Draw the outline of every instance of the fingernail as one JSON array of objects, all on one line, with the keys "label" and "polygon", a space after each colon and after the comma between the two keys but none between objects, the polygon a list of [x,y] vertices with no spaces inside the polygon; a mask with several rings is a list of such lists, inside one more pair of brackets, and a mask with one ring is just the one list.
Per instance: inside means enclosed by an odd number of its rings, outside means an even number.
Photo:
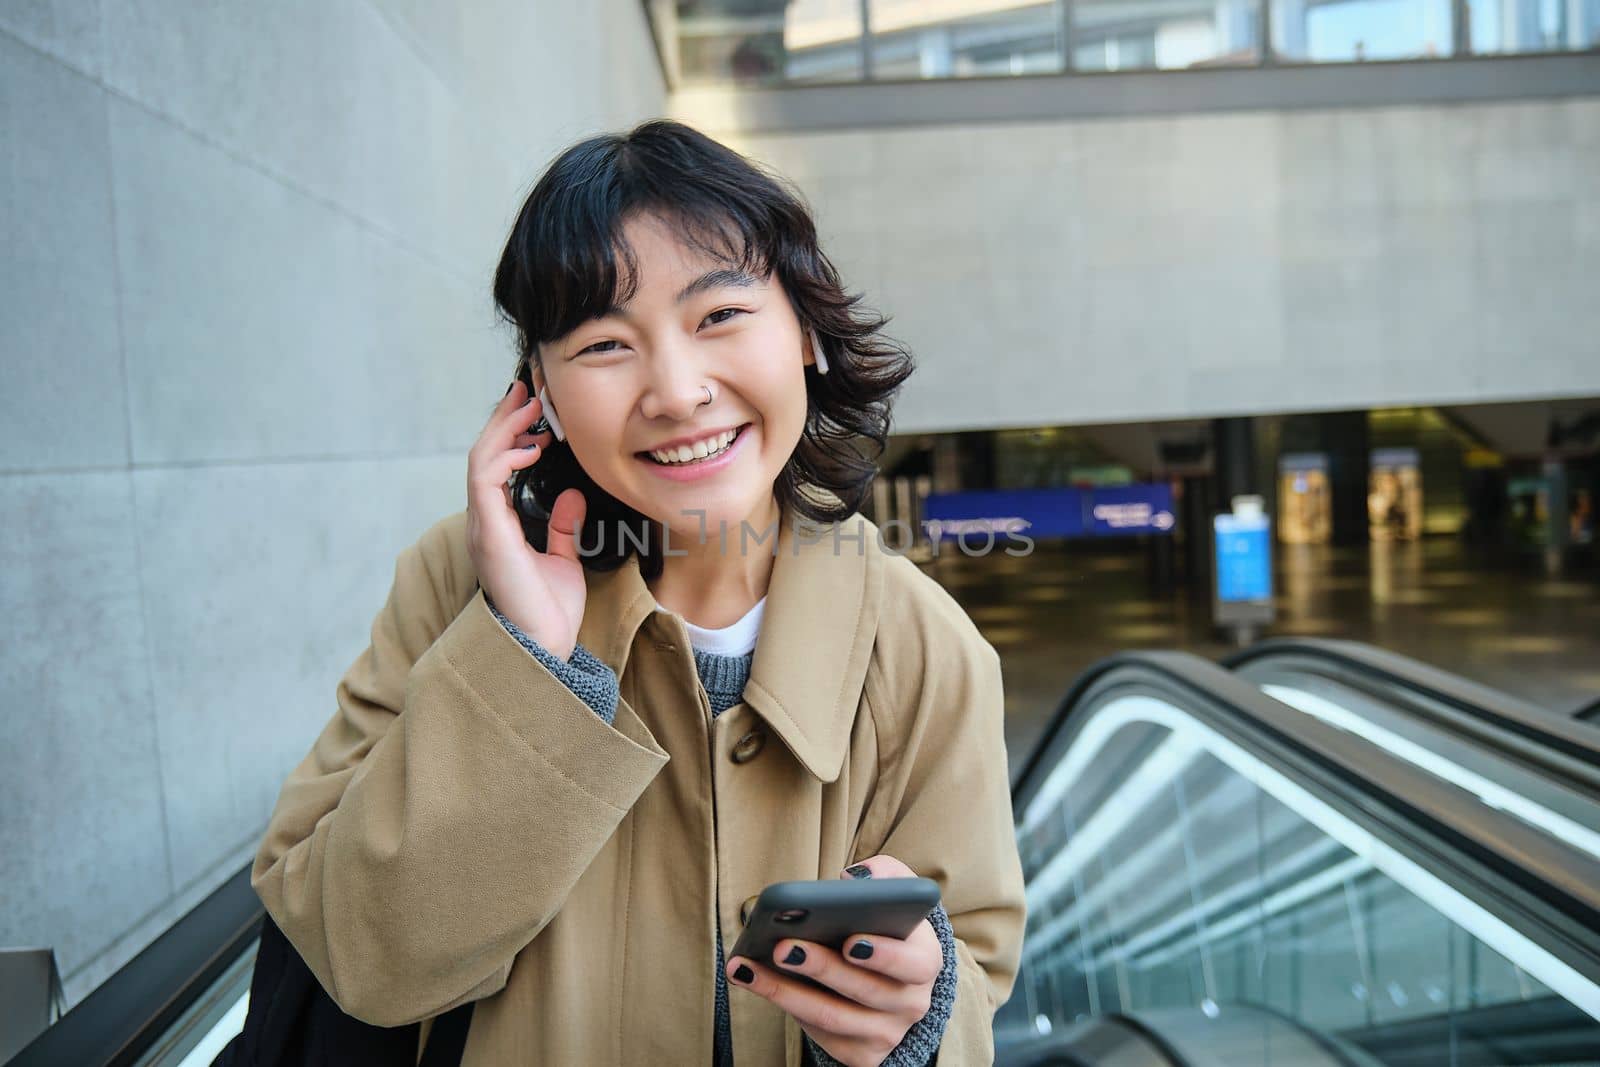
[{"label": "fingernail", "polygon": [[855,943],[850,949],[849,954],[852,958],[862,960],[869,959],[872,955],[874,950],[872,945],[869,941],[863,940]]},{"label": "fingernail", "polygon": [[754,973],[748,965],[741,964],[736,969],[733,975],[734,980],[742,984],[749,984],[754,979]]},{"label": "fingernail", "polygon": [[793,946],[785,957],[783,962],[787,965],[798,965],[804,963],[806,956],[805,951],[799,946]]},{"label": "fingernail", "polygon": [[864,864],[856,864],[845,869],[845,873],[854,879],[870,879],[872,876],[871,869]]},{"label": "fingernail", "polygon": [[508,395],[516,383],[514,379],[513,381],[507,388],[504,395]]}]

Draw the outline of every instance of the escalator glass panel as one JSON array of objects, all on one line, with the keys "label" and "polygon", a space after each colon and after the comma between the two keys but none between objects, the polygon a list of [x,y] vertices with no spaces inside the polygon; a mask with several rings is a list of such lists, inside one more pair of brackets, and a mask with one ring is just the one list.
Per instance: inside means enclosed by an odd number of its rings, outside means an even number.
[{"label": "escalator glass panel", "polygon": [[[1020,816],[1018,839],[1028,883],[1028,930],[1015,993],[996,1019],[997,1040],[1026,1040],[1100,1016],[1143,1017],[1186,1010],[1227,1027],[1235,1064],[1294,1062],[1271,1053],[1284,1022],[1383,1064],[1593,1064],[1600,1046],[1600,989],[1566,964],[1303,788],[1159,696],[1111,694],[1091,714]],[[1238,1016],[1263,1020],[1258,1049],[1239,1048],[1256,1028]]]},{"label": "escalator glass panel", "polygon": [[1467,791],[1486,806],[1518,818],[1562,845],[1600,859],[1600,806],[1593,798],[1486,753],[1470,739],[1453,737],[1386,705],[1382,699],[1329,678],[1286,671],[1275,673],[1257,666],[1254,679],[1266,694],[1330,725],[1359,736],[1424,771]]}]

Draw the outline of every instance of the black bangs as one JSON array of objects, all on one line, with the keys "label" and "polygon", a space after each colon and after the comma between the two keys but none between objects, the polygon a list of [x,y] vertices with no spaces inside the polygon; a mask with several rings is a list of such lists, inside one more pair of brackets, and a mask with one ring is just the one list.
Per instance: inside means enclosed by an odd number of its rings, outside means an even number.
[{"label": "black bangs", "polygon": [[681,124],[659,121],[643,124],[627,135],[606,135],[586,140],[568,150],[547,170],[530,194],[514,226],[496,274],[493,298],[531,345],[551,342],[631,299],[637,286],[639,264],[622,231],[630,219],[649,214],[667,225],[678,240],[708,258],[765,278],[778,260],[782,221],[772,210],[790,195],[733,151]]},{"label": "black bangs", "polygon": [[[657,217],[681,243],[712,260],[762,279],[775,273],[804,329],[814,330],[831,370],[825,375],[806,369],[807,416],[800,440],[773,488],[786,517],[799,516],[824,524],[846,520],[866,500],[889,434],[892,399],[914,368],[911,354],[880,332],[888,320],[859,305],[862,296],[845,292],[836,269],[818,246],[814,220],[799,191],[764,167],[684,124],[653,119],[625,133],[592,137],[565,150],[540,177],[518,214],[495,274],[493,294],[498,310],[515,329],[518,377],[531,389],[540,348],[632,299],[640,272],[635,254],[624,239],[624,226],[635,217]],[[657,523],[617,500],[593,482],[566,442],[553,442],[533,465],[511,475],[512,499],[530,545],[545,551],[549,511],[560,492],[578,487],[588,503],[578,540],[584,565],[591,570],[612,570],[637,552],[646,579],[661,573],[663,540]]]}]

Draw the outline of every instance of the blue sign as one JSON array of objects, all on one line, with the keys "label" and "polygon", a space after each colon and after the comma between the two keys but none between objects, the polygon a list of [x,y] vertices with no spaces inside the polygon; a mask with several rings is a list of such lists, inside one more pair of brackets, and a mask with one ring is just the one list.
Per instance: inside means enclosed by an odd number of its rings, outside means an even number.
[{"label": "blue sign", "polygon": [[1272,585],[1269,528],[1269,521],[1264,515],[1243,517],[1221,513],[1214,518],[1215,545],[1218,599],[1220,603],[1270,602],[1272,598]]},{"label": "blue sign", "polygon": [[1005,490],[979,490],[929,495],[924,502],[923,514],[929,537],[951,539],[964,535],[982,537],[991,530],[997,538],[1013,531],[1037,539],[1170,534],[1177,525],[1170,486],[1164,483],[1112,487]]},{"label": "blue sign", "polygon": [[1160,534],[1171,533],[1176,524],[1170,485],[1164,483],[1095,488],[1088,492],[1089,520],[1087,530],[1093,536],[1120,536],[1151,533]]},{"label": "blue sign", "polygon": [[965,536],[982,539],[989,530],[999,537],[1003,532],[1016,531],[1033,538],[1072,536],[1081,533],[1082,523],[1080,511],[1076,504],[1061,497],[1036,491],[980,490],[929,495],[923,503],[923,519],[928,536],[936,540]]}]

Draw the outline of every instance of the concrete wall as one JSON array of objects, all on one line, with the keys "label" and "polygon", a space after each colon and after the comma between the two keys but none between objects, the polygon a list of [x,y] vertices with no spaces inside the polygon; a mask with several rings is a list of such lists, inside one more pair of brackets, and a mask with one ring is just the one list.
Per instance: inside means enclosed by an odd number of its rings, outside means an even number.
[{"label": "concrete wall", "polygon": [[496,327],[488,283],[515,209],[550,156],[574,139],[661,113],[664,89],[641,6],[635,0],[441,3],[381,0],[223,5],[122,0],[37,0],[0,6],[0,343],[5,381],[0,407],[0,945],[54,945],[74,1003],[249,858],[282,780],[332,712],[334,683],[359,652],[392,577],[394,555],[435,519],[464,504],[465,454],[510,378],[510,337]]},{"label": "concrete wall", "polygon": [[679,107],[684,117],[728,127],[721,136],[793,177],[813,201],[831,254],[849,282],[894,319],[891,328],[922,361],[897,410],[897,430],[915,431],[1593,395],[1600,385],[1600,97],[1494,103],[1243,112],[740,135],[736,108]]}]

